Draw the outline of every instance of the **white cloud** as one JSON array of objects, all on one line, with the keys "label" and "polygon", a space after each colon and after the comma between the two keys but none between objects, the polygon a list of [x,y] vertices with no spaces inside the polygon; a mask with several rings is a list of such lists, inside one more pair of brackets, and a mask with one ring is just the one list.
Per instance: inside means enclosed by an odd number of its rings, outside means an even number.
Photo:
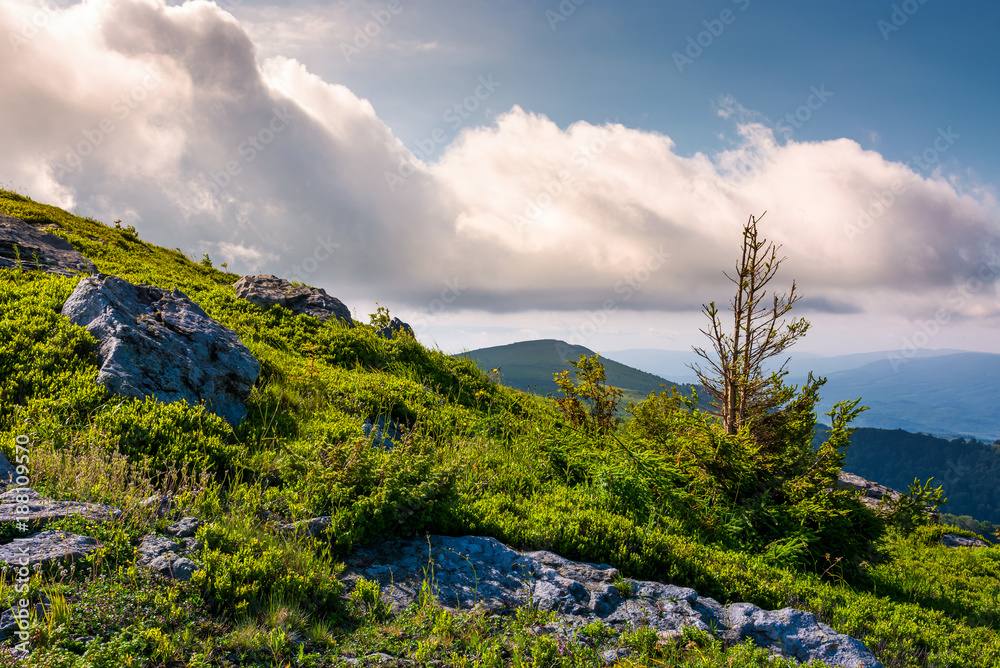
[{"label": "white cloud", "polygon": [[[991,318],[1000,311],[995,283],[988,281],[959,301],[952,292],[997,260],[1000,228],[993,189],[959,176],[894,163],[850,140],[778,143],[772,132],[733,99],[725,99],[719,113],[738,121],[737,144],[716,155],[679,156],[670,137],[614,124],[575,123],[564,130],[544,116],[514,107],[488,127],[467,127],[434,164],[420,164],[366,102],[343,85],[324,81],[296,60],[276,55],[259,62],[254,40],[260,24],[248,33],[231,15],[202,0],[168,8],[161,0],[89,0],[52,13],[32,37],[0,49],[0,142],[0,180],[14,182],[35,197],[108,220],[125,219],[153,242],[216,250],[238,271],[266,271],[321,285],[345,299],[392,301],[423,309],[450,283],[464,285],[447,308],[504,311],[695,309],[709,299],[726,300],[729,291],[720,272],[733,264],[741,226],[749,214],[768,211],[763,228],[790,256],[784,276],[796,278],[815,309],[836,313],[864,310],[924,317],[946,307],[956,317]],[[334,11],[315,24],[293,15],[269,41],[292,49],[301,23],[306,41],[349,33],[355,26]],[[37,8],[14,0],[0,4],[0,33],[18,35]],[[403,163],[413,174],[392,181]]]}]

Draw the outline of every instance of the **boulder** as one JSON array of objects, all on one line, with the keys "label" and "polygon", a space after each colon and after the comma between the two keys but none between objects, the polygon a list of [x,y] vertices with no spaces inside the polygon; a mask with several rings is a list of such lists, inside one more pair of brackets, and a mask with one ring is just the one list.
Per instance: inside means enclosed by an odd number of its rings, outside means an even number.
[{"label": "boulder", "polygon": [[121,510],[106,505],[68,501],[57,501],[42,497],[32,488],[12,488],[0,495],[0,523],[15,523],[24,522],[25,530],[39,530],[49,523],[77,515],[89,520],[103,522],[117,519],[123,514]]},{"label": "boulder", "polygon": [[200,519],[193,517],[183,517],[177,522],[171,525],[166,528],[166,533],[176,537],[182,538],[193,537],[198,528],[204,523]]},{"label": "boulder", "polygon": [[309,315],[321,320],[339,319],[350,327],[354,326],[349,309],[339,300],[330,296],[321,288],[292,285],[289,281],[271,275],[243,276],[233,285],[239,297],[264,309],[268,309],[277,304],[297,314]]},{"label": "boulder", "polygon": [[389,325],[376,331],[377,335],[383,338],[390,339],[403,334],[415,339],[415,333],[411,326],[401,320],[397,317],[393,317]]},{"label": "boulder", "polygon": [[181,580],[189,580],[191,575],[199,568],[194,562],[183,555],[192,553],[200,549],[200,545],[192,538],[186,538],[180,545],[168,537],[152,534],[145,537],[138,548],[138,554],[137,565],[154,571],[165,577]]},{"label": "boulder", "polygon": [[74,561],[84,557],[97,549],[100,545],[94,538],[77,535],[57,530],[49,530],[0,546],[0,563],[5,564],[8,568],[24,566],[31,568],[38,564],[43,568],[54,562],[67,560]]},{"label": "boulder", "polygon": [[944,534],[940,540],[941,544],[948,548],[970,547],[973,548],[987,547],[987,544],[981,540],[977,539],[964,537],[953,534]]},{"label": "boulder", "polygon": [[[509,613],[527,604],[556,613],[559,627],[542,631],[570,635],[598,619],[616,633],[647,625],[665,639],[677,639],[685,627],[693,627],[737,643],[748,638],[776,655],[807,661],[822,659],[832,666],[875,668],[882,666],[864,644],[817,621],[813,614],[788,608],[772,612],[742,602],[725,606],[710,598],[700,597],[694,589],[655,582],[624,580],[615,567],[571,561],[548,551],[519,553],[491,538],[434,536],[392,541],[355,550],[345,562],[344,582],[350,591],[360,577],[381,583],[383,599],[395,612],[418,600],[424,579],[433,567],[433,590],[440,606],[454,610],[480,609],[487,613]],[[622,655],[601,657],[610,662]]]},{"label": "boulder", "polygon": [[895,501],[901,496],[900,492],[875,482],[870,481],[852,473],[842,471],[838,474],[837,487],[843,489],[852,489],[858,491],[861,496],[861,501],[873,509],[877,509],[881,505],[883,498],[887,501]]},{"label": "boulder", "polygon": [[15,466],[10,463],[4,453],[0,452],[0,490],[5,489],[16,481],[18,474]]},{"label": "boulder", "polygon": [[132,284],[120,278],[102,274],[82,279],[62,308],[62,314],[78,325],[85,327],[98,341],[99,373],[96,380],[118,395],[139,398],[151,396],[162,402],[186,401],[193,406],[203,402],[209,410],[235,426],[246,416],[245,401],[258,377],[260,365],[233,331],[222,326],[178,290],[168,291],[155,287]]},{"label": "boulder", "polygon": [[81,254],[66,240],[53,234],[43,231],[16,217],[0,214],[0,268],[16,268],[20,257],[21,267],[26,270],[39,270],[52,274],[71,276],[81,273],[91,274],[98,273],[95,264]]}]

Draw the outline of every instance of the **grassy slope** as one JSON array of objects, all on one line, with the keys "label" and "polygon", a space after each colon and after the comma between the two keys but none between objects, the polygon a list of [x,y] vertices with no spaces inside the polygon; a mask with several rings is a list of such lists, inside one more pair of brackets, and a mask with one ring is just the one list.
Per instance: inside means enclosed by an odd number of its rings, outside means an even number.
[{"label": "grassy slope", "polygon": [[[365,325],[351,330],[275,309],[265,312],[237,299],[230,285],[238,277],[192,263],[181,253],[144,244],[133,235],[0,191],[0,212],[49,223],[108,274],[186,292],[210,314],[235,331],[262,363],[262,377],[248,402],[249,418],[234,431],[196,406],[120,400],[92,384],[96,369],[89,334],[63,320],[56,311],[77,280],[0,270],[0,443],[10,457],[17,434],[32,438],[30,476],[42,493],[116,504],[127,512],[121,522],[102,527],[71,519],[61,526],[93,535],[104,544],[99,556],[69,574],[37,574],[32,585],[71,607],[42,621],[33,629],[30,666],[336,666],[339,656],[381,651],[454,665],[597,665],[594,643],[572,643],[570,655],[559,654],[553,640],[525,633],[530,613],[506,621],[442,613],[431,604],[386,621],[361,606],[345,610],[340,602],[337,558],[356,544],[398,533],[433,532],[490,534],[517,547],[551,549],[567,557],[617,565],[626,575],[686,585],[725,601],[748,600],[770,608],[792,605],[815,612],[837,629],[865,639],[887,666],[1000,666],[1000,549],[953,552],[934,545],[933,527],[908,538],[890,536],[886,559],[872,566],[860,585],[697,538],[681,518],[648,506],[642,478],[619,449],[572,434],[549,402],[492,384],[474,364],[427,349],[409,339],[384,341]],[[173,584],[130,571],[137,541],[156,522],[138,502],[153,490],[166,487],[177,493],[178,511],[203,517],[204,567],[190,584]],[[762,659],[746,648],[724,650],[702,638],[681,649],[655,650],[641,632],[625,641],[656,656],[657,665],[757,666]],[[385,413],[408,426],[406,442],[388,453],[368,446],[359,427],[363,418]],[[330,514],[334,530],[319,540],[276,533],[277,523]],[[8,602],[18,596],[5,578],[0,593]],[[2,652],[0,666],[15,664]],[[99,638],[85,647],[80,636]]]},{"label": "grassy slope", "polygon": [[[567,360],[577,360],[582,355],[593,356],[594,352],[583,346],[570,345],[560,341],[548,339],[523,342],[474,350],[462,353],[458,356],[473,360],[486,372],[499,367],[501,382],[508,387],[541,394],[557,394],[558,387],[553,380],[554,373],[572,369]],[[612,360],[601,358],[605,367],[607,383],[623,390],[625,401],[639,402],[652,392],[661,392],[663,384],[668,388],[677,387],[685,396],[690,394],[691,386],[677,384],[653,374],[647,373]]]}]

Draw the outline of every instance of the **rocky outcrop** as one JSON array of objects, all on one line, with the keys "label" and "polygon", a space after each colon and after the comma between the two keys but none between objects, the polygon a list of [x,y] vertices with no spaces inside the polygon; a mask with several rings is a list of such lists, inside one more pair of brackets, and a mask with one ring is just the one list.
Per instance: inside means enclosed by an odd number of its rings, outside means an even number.
[{"label": "rocky outcrop", "polygon": [[277,304],[297,314],[305,314],[324,321],[338,319],[350,327],[354,326],[350,311],[340,300],[330,296],[321,288],[294,286],[288,281],[272,275],[260,275],[256,276],[245,276],[232,285],[239,297],[266,310]]},{"label": "rocky outcrop", "polygon": [[77,535],[57,530],[49,530],[0,546],[0,563],[5,564],[8,568],[24,566],[32,568],[37,564],[43,568],[55,562],[79,560],[99,548],[99,544],[94,538]]},{"label": "rocky outcrop", "polygon": [[0,214],[0,268],[16,268],[19,260],[21,268],[28,270],[40,270],[47,273],[71,276],[81,273],[90,274],[98,273],[95,264],[75,250],[71,244],[60,237],[40,230],[18,218]]},{"label": "rocky outcrop", "polygon": [[132,284],[120,278],[102,274],[82,279],[63,307],[61,312],[75,324],[85,327],[98,341],[99,372],[97,381],[119,395],[140,398],[151,396],[162,402],[186,401],[193,406],[203,402],[209,410],[236,426],[246,415],[245,401],[258,377],[260,366],[234,332],[222,326],[178,290],[168,291],[155,287]]},{"label": "rocky outcrop", "polygon": [[24,522],[25,530],[37,530],[52,522],[76,515],[89,520],[102,522],[117,519],[123,511],[104,505],[69,501],[57,501],[43,497],[31,488],[13,488],[0,495],[0,523],[13,523]]},{"label": "rocky outcrop", "polygon": [[152,534],[145,537],[138,548],[138,554],[137,565],[148,568],[166,577],[187,581],[198,568],[197,564],[185,555],[192,555],[199,551],[201,546],[194,538],[186,538],[180,543],[168,537]]},{"label": "rocky outcrop", "polygon": [[977,539],[964,537],[953,534],[944,534],[940,540],[941,544],[948,548],[958,548],[962,547],[979,548],[989,546],[981,540]]},{"label": "rocky outcrop", "polygon": [[519,553],[491,538],[471,537],[457,538],[434,536],[427,538],[400,540],[357,550],[346,560],[345,581],[349,590],[360,577],[381,582],[383,600],[396,612],[416,601],[426,576],[441,606],[455,610],[479,609],[500,614],[528,604],[557,614],[562,633],[568,635],[598,619],[618,633],[633,627],[649,625],[664,639],[675,638],[688,626],[710,632],[732,644],[749,638],[773,653],[805,662],[822,659],[832,666],[875,668],[882,665],[862,643],[821,623],[810,613],[789,608],[768,612],[745,602],[724,606],[713,599],[700,597],[693,589],[654,582],[625,580],[610,566],[574,562],[546,551]]},{"label": "rocky outcrop", "polygon": [[402,321],[397,317],[393,317],[389,325],[376,331],[376,334],[380,337],[388,339],[394,338],[400,335],[405,335],[415,339],[415,333],[410,325]]},{"label": "rocky outcrop", "polygon": [[852,489],[861,493],[861,502],[873,509],[878,509],[884,499],[888,502],[898,500],[901,495],[898,491],[875,482],[870,481],[852,473],[841,471],[838,476],[837,487],[843,489]]}]

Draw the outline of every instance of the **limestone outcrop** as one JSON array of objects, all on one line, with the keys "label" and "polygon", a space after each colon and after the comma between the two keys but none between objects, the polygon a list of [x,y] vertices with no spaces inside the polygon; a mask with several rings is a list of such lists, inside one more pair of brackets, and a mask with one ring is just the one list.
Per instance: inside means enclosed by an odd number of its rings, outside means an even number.
[{"label": "limestone outcrop", "polygon": [[43,231],[16,217],[0,214],[0,268],[17,268],[19,261],[21,268],[28,270],[40,270],[47,273],[71,276],[81,273],[90,274],[97,273],[97,269],[93,262],[82,255],[66,240],[53,234]]},{"label": "limestone outcrop", "polygon": [[350,327],[354,326],[350,311],[339,299],[330,296],[321,288],[295,286],[290,282],[272,275],[243,276],[233,286],[236,290],[237,296],[264,309],[268,309],[275,305],[281,306],[297,314],[305,314],[324,321],[338,319]]}]

